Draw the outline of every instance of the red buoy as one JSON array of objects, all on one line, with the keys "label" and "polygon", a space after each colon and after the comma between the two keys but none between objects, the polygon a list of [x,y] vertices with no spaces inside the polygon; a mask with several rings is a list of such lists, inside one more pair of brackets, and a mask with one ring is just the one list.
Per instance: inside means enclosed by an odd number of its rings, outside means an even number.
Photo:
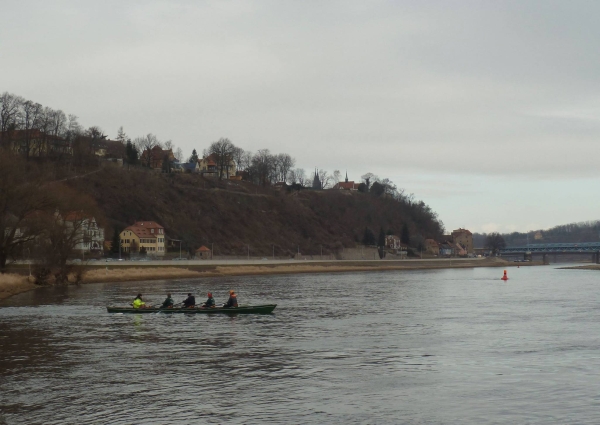
[{"label": "red buoy", "polygon": [[500,279],[505,281],[509,279],[507,276],[507,272],[508,271],[504,270],[504,274],[502,278]]}]

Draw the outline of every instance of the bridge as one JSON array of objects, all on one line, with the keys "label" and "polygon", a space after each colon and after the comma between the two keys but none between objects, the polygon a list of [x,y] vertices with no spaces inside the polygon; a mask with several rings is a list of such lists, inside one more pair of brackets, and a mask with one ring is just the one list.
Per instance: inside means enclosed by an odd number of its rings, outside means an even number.
[{"label": "bridge", "polygon": [[536,254],[543,254],[545,262],[546,260],[546,254],[581,254],[588,253],[593,255],[593,259],[596,263],[600,263],[600,242],[587,242],[585,243],[559,243],[537,244],[530,244],[526,246],[519,246],[507,247],[499,251],[501,256],[506,256],[522,254],[526,256]]}]

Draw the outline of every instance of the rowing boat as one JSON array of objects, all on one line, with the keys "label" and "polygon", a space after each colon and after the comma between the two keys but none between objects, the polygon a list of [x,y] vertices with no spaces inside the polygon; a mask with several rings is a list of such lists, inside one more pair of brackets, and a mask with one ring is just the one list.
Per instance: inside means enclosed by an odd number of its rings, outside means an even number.
[{"label": "rowing boat", "polygon": [[271,304],[269,305],[243,306],[228,308],[219,307],[213,308],[162,308],[158,307],[142,308],[123,307],[107,306],[108,313],[176,313],[199,314],[252,314],[271,314],[275,308],[277,304]]}]

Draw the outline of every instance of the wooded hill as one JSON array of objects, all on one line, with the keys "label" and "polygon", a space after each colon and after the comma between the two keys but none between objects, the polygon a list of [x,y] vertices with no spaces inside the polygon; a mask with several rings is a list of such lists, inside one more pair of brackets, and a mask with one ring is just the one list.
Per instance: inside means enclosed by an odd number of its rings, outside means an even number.
[{"label": "wooded hill", "polygon": [[242,181],[221,181],[196,174],[165,174],[139,167],[125,168],[107,166],[84,177],[67,180],[67,184],[83,194],[89,195],[96,200],[106,225],[106,238],[110,239],[115,229],[120,230],[136,221],[153,220],[163,225],[169,238],[182,240],[183,249],[193,251],[203,245],[210,247],[214,244],[214,255],[246,255],[250,244],[250,256],[271,256],[275,245],[275,256],[292,256],[299,250],[304,255],[319,254],[322,245],[324,254],[333,254],[345,247],[353,247],[362,241],[367,227],[376,235],[382,230],[399,236],[403,225],[407,224],[412,239],[417,243],[424,238],[439,238],[443,233],[443,225],[425,203],[394,199],[385,195],[335,190],[278,190]]},{"label": "wooded hill", "polygon": [[[502,234],[507,246],[524,246],[528,243],[531,244],[554,243],[575,243],[596,242],[600,241],[600,221],[589,221],[585,222],[573,223],[555,226],[549,229],[541,230],[543,229],[526,232],[517,232]],[[473,234],[475,247],[483,247],[485,243],[486,234]]]}]

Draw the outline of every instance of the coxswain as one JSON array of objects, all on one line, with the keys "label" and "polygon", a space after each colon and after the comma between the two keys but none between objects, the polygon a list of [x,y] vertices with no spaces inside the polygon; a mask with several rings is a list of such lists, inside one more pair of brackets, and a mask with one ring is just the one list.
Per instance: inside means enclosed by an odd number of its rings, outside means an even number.
[{"label": "coxswain", "polygon": [[209,292],[208,291],[207,296],[208,297],[205,303],[203,303],[202,307],[205,308],[214,308],[215,306],[215,301],[213,297],[211,292]]},{"label": "coxswain", "polygon": [[229,298],[227,302],[222,306],[225,308],[231,308],[238,307],[237,296],[233,290],[230,290],[229,293]]},{"label": "coxswain", "polygon": [[135,309],[140,308],[145,308],[145,303],[142,299],[142,295],[140,292],[131,304]]},{"label": "coxswain", "polygon": [[183,301],[183,306],[186,308],[194,308],[195,306],[195,297],[190,293],[188,293],[188,295],[187,299]]},{"label": "coxswain", "polygon": [[166,298],[161,307],[162,308],[173,308],[174,302],[172,298],[170,293],[168,293]]}]

